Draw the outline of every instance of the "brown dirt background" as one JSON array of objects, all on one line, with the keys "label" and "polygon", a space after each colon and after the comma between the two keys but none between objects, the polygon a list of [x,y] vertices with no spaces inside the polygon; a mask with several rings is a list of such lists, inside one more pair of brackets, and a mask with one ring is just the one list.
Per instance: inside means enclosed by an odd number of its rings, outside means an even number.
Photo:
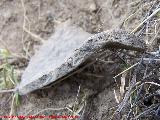
[{"label": "brown dirt background", "polygon": [[[81,27],[88,32],[95,33],[99,31],[113,29],[118,29],[124,20],[128,16],[131,11],[131,6],[135,2],[131,0],[83,0],[79,1],[75,0],[33,0],[35,1],[29,0],[23,0],[25,6],[26,12],[26,16],[28,17],[29,21],[26,22],[26,26],[28,29],[30,25],[30,31],[44,39],[47,40],[50,35],[54,32],[55,21],[63,22],[69,19],[75,24]],[[0,0],[0,16],[1,14],[0,21],[1,21],[0,26],[0,35],[1,33],[0,39],[5,42],[9,50],[18,54],[23,54],[23,44],[29,41],[31,45],[29,47],[35,47],[37,40],[25,33],[23,37],[24,13],[24,9],[22,5],[21,0]],[[24,40],[22,43],[22,37]],[[1,47],[5,47],[2,44]],[[134,23],[131,25],[134,26]],[[136,24],[135,20],[134,21]]]},{"label": "brown dirt background", "polygon": [[[3,42],[3,44],[0,44],[0,48],[7,47],[10,51],[18,56],[22,56],[29,59],[39,47],[42,41],[36,38],[31,34],[26,32],[23,28],[24,24],[26,28],[33,34],[38,36],[46,40],[54,33],[54,29],[56,25],[67,20],[71,20],[72,23],[81,27],[86,31],[92,33],[96,33],[100,31],[115,29],[120,29],[124,20],[134,11],[137,9],[137,1],[133,0],[68,0],[0,0],[0,38]],[[42,90],[36,91],[33,93],[22,97],[22,102],[20,106],[14,110],[16,114],[23,115],[32,115],[44,109],[51,108],[56,109],[60,108],[64,108],[67,106],[73,106],[74,102],[76,101],[76,97],[79,85],[72,81],[77,81],[78,77],[74,76],[68,80],[63,82],[56,86]],[[117,88],[113,86],[112,87],[108,87],[102,92],[86,102],[92,102],[91,106],[87,106],[86,109],[92,111],[84,113],[84,120],[107,120],[112,112],[111,108],[117,105],[114,95],[113,90]],[[149,2],[144,5],[146,7],[141,7],[137,15],[128,20],[123,28],[130,32],[135,26],[139,24],[142,19],[142,13],[150,7],[151,2]],[[11,94],[1,94],[0,97],[1,101],[0,108],[0,115],[6,115],[9,113],[11,104],[9,100]],[[81,98],[86,98],[94,93],[94,89],[88,89],[88,86],[82,83]],[[65,110],[48,110],[41,113],[42,114],[49,114],[53,113],[58,115],[59,114],[74,114],[68,110],[64,109]],[[116,73],[112,73],[117,69],[116,65],[112,64],[113,68],[109,67],[108,71],[101,74],[111,73],[110,77],[111,77]],[[26,19],[25,24],[24,21],[24,15],[26,9]],[[93,82],[87,82],[89,85],[93,83]],[[22,68],[21,71],[22,73],[24,68]],[[109,80],[110,78],[104,78]]]}]

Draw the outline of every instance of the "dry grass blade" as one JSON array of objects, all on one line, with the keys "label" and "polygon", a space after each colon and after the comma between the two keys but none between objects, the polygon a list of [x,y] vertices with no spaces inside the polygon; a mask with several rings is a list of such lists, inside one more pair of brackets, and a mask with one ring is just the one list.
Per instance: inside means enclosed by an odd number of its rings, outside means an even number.
[{"label": "dry grass blade", "polygon": [[[24,15],[23,13],[24,19],[23,26],[23,30],[33,37],[39,40],[43,43],[45,40],[40,37],[37,35],[33,33],[29,30],[26,28],[26,19],[29,21],[26,15],[26,9],[24,3],[24,2],[25,1],[21,0],[21,2],[23,9],[23,11]],[[22,36],[22,40],[23,42],[23,38]]]},{"label": "dry grass blade", "polygon": [[121,97],[123,97],[125,90],[125,79],[127,75],[126,71],[125,73],[122,74],[121,81],[120,91]]},{"label": "dry grass blade", "polygon": [[133,118],[133,120],[137,120],[138,119],[142,116],[147,115],[149,113],[155,108],[160,105],[160,104],[155,104],[157,105],[154,105],[150,107],[146,110],[141,113]]},{"label": "dry grass blade", "polygon": [[8,89],[10,90],[0,90],[0,93],[4,93],[15,92],[17,90],[13,89]]},{"label": "dry grass blade", "polygon": [[125,95],[124,98],[120,104],[118,108],[115,112],[116,113],[122,112],[121,111],[125,106],[126,105],[131,94],[131,92],[133,88],[136,84],[136,74],[134,71],[133,77],[128,90]]},{"label": "dry grass blade", "polygon": [[146,82],[144,83],[155,85],[160,87],[160,84],[153,82]]},{"label": "dry grass blade", "polygon": [[149,16],[144,20],[131,32],[132,34],[136,32],[143,24],[154,16],[160,11],[160,8],[157,9]]},{"label": "dry grass blade", "polygon": [[116,90],[114,88],[114,96],[117,103],[120,103],[119,98],[120,97],[116,94]]},{"label": "dry grass blade", "polygon": [[[14,108],[14,103],[16,95],[15,93],[12,98],[11,107],[10,113],[9,116],[12,116]],[[11,120],[11,118],[8,119]]]},{"label": "dry grass blade", "polygon": [[114,79],[126,72],[139,64],[139,63],[140,62],[136,63],[123,71],[112,78],[114,78]]},{"label": "dry grass blade", "polygon": [[40,37],[37,35],[31,32],[25,27],[22,29],[33,37],[39,40],[40,40],[43,44],[45,40]]},{"label": "dry grass blade", "polygon": [[151,45],[153,45],[154,42],[158,35],[159,35],[160,30],[159,28],[155,35],[153,39],[148,43]]},{"label": "dry grass blade", "polygon": [[67,110],[71,112],[75,115],[81,116],[75,112],[68,107],[66,107]]}]

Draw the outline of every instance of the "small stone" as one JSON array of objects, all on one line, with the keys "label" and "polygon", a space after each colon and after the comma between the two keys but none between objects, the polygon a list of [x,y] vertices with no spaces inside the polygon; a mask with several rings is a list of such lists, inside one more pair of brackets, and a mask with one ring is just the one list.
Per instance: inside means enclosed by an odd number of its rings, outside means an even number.
[{"label": "small stone", "polygon": [[95,3],[91,3],[93,4],[90,4],[89,9],[92,13],[93,12],[97,10],[96,4]]}]

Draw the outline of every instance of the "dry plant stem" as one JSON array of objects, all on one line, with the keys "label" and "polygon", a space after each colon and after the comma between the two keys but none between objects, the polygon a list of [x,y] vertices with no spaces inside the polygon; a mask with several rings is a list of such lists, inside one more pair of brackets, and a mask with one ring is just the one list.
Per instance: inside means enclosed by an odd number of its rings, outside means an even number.
[{"label": "dry plant stem", "polygon": [[[25,1],[21,0],[21,2],[23,9],[23,28],[27,25],[26,24],[26,18],[28,20],[25,14],[26,14],[26,9],[24,3],[24,2]],[[29,56],[28,51],[24,44],[24,29],[23,29],[22,34],[22,42],[23,48],[26,54],[26,56]],[[29,24],[29,26],[30,26],[30,25]]]},{"label": "dry plant stem", "polygon": [[123,97],[125,90],[125,79],[127,75],[127,72],[126,72],[122,74],[121,81],[120,91],[121,97]]},{"label": "dry plant stem", "polygon": [[131,33],[132,34],[136,32],[141,26],[155,15],[160,11],[160,8],[157,9],[149,16],[136,27]]},{"label": "dry plant stem", "polygon": [[134,1],[129,3],[128,5],[131,5],[141,2],[141,0],[136,0]]},{"label": "dry plant stem", "polygon": [[121,111],[125,106],[126,105],[129,98],[131,94],[131,92],[133,88],[136,84],[136,71],[134,71],[132,80],[130,84],[129,89],[126,93],[123,100],[120,104],[118,108],[115,112],[115,114],[118,113],[122,112]]},{"label": "dry plant stem", "polygon": [[126,72],[139,64],[141,63],[139,62],[136,63],[130,67],[126,69],[120,73],[113,77],[114,79]]},{"label": "dry plant stem", "polygon": [[13,89],[8,89],[10,90],[0,90],[0,93],[4,93],[15,92],[17,90]]},{"label": "dry plant stem", "polygon": [[[16,95],[17,94],[14,94],[12,99],[11,106],[11,110],[9,116],[12,116],[14,108],[14,102]],[[8,119],[11,120],[11,118]]]},{"label": "dry plant stem", "polygon": [[[133,104],[131,107],[129,113],[128,111],[127,119],[129,119],[130,115],[134,110],[133,110],[135,106],[136,106],[139,101],[138,102],[138,97],[139,97],[143,87],[144,83],[143,83],[139,86],[135,85],[137,86],[135,90],[131,93],[132,95],[135,91],[139,91],[137,93],[137,95]],[[139,89],[138,90],[138,88],[139,88]]]},{"label": "dry plant stem", "polygon": [[73,109],[74,112],[76,105],[77,103],[78,105],[78,98],[80,93],[81,85],[79,85],[76,98]]},{"label": "dry plant stem", "polygon": [[71,112],[75,115],[81,116],[69,108],[67,107],[64,108]]},{"label": "dry plant stem", "polygon": [[155,32],[156,34],[153,39],[149,42],[150,45],[154,45],[153,44],[158,35],[160,31],[160,30],[159,28],[157,32]]},{"label": "dry plant stem", "polygon": [[85,100],[84,102],[84,108],[81,115],[80,114],[80,120],[81,120],[81,118],[83,118],[85,112],[85,108],[87,104]]},{"label": "dry plant stem", "polygon": [[[160,63],[160,59],[154,58],[156,59],[152,58],[154,59],[148,58],[142,58],[144,64],[145,63],[147,62],[147,63],[151,61],[157,61],[155,62]],[[141,58],[136,58],[136,60],[139,60]]]},{"label": "dry plant stem", "polygon": [[136,120],[142,116],[146,115],[155,108],[159,106],[160,104],[156,104],[155,106],[155,104],[149,107],[149,108],[138,115],[134,118],[132,119],[135,120]]},{"label": "dry plant stem", "polygon": [[114,88],[114,93],[115,99],[118,104],[120,103],[118,95],[116,94],[116,90]]},{"label": "dry plant stem", "polygon": [[33,37],[39,40],[40,40],[43,44],[45,40],[40,37],[37,35],[31,32],[25,27],[22,29]]},{"label": "dry plant stem", "polygon": [[7,83],[6,76],[6,71],[7,70],[3,69],[3,73],[5,85],[5,87],[7,87]]},{"label": "dry plant stem", "polygon": [[[125,25],[126,27],[126,22],[130,19],[138,12],[140,12],[138,11],[142,8],[139,8],[140,4],[139,3],[136,7],[136,10],[123,21],[122,26],[123,24],[126,29]],[[139,1],[137,3],[141,1],[139,0]],[[135,3],[135,2],[134,1],[134,3]]]},{"label": "dry plant stem", "polygon": [[[23,30],[29,34],[33,37],[39,40],[43,43],[45,40],[40,37],[37,35],[31,32],[29,32],[31,31],[26,28],[26,17],[27,19],[26,14],[26,9],[24,3],[24,1],[22,0],[21,1],[24,12],[24,19],[23,26]],[[23,38],[22,39],[23,41]]]},{"label": "dry plant stem", "polygon": [[15,83],[11,77],[9,76],[8,76],[10,81],[11,81],[14,86],[15,84]]},{"label": "dry plant stem", "polygon": [[149,35],[147,33],[149,32],[149,28],[148,24],[149,26],[149,21],[147,21],[146,24],[146,31],[145,29],[146,33],[146,41],[145,39],[146,44],[149,44]]},{"label": "dry plant stem", "polygon": [[143,83],[155,85],[160,87],[160,84],[153,82],[145,82]]},{"label": "dry plant stem", "polygon": [[[143,9],[141,8],[146,8],[144,7],[149,6],[147,4],[141,5],[142,3],[141,2],[143,1],[140,0],[136,0],[138,1],[135,1],[131,3],[127,4],[130,5],[135,3],[139,3],[136,7],[134,12],[126,18],[122,24],[123,25],[125,26],[123,27],[127,26],[125,25],[128,20],[132,18],[135,14],[141,10]],[[150,4],[155,4],[156,2],[156,0],[149,3]],[[145,34],[144,32],[143,34]]]}]

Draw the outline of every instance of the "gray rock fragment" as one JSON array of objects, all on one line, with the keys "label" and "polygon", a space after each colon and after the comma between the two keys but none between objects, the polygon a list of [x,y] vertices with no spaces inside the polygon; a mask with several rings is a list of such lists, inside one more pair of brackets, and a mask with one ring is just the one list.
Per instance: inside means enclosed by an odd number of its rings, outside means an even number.
[{"label": "gray rock fragment", "polygon": [[22,80],[18,86],[16,88],[19,93],[19,94],[23,95],[47,85],[63,77],[68,74],[74,70],[88,59],[97,57],[97,54],[109,48],[127,49],[139,51],[143,51],[145,47],[144,48],[144,43],[140,39],[135,36],[122,31],[103,32],[92,36],[92,35],[86,32],[85,32],[81,29],[74,26],[70,26],[67,24],[63,24],[56,29],[54,35],[43,45],[42,46],[38,53],[37,53],[32,57],[28,66],[22,76]]}]

